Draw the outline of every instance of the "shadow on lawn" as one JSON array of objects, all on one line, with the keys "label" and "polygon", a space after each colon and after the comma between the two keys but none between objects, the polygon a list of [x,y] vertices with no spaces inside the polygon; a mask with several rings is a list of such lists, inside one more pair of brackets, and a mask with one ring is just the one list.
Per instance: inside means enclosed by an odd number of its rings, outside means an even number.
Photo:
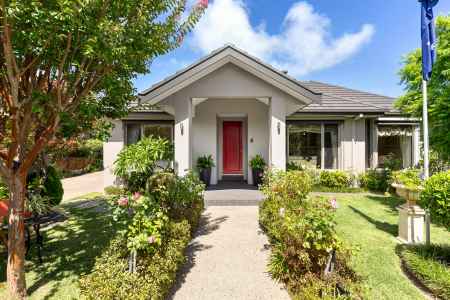
[{"label": "shadow on lawn", "polygon": [[[54,282],[46,293],[45,298],[53,297],[63,283],[62,281],[73,275],[77,278],[83,274],[89,273],[93,267],[95,259],[108,244],[114,233],[114,229],[111,225],[111,216],[107,213],[99,213],[94,209],[88,209],[72,208],[70,211],[69,219],[65,222],[43,231],[44,237],[44,246],[42,251],[43,257],[43,263],[39,265],[36,250],[33,244],[26,263],[26,272],[35,272],[36,281],[29,282],[28,291],[29,295],[50,282]],[[0,279],[3,283],[6,279],[5,264],[5,259],[0,268]]]},{"label": "shadow on lawn", "polygon": [[405,202],[405,200],[397,197],[388,196],[380,195],[367,195],[369,196],[365,196],[370,200],[377,202],[389,208],[391,212],[395,212],[397,215],[397,207]]},{"label": "shadow on lawn", "polygon": [[185,253],[187,258],[186,263],[182,266],[178,272],[176,280],[169,293],[168,294],[167,299],[173,299],[174,295],[181,287],[185,281],[187,275],[194,266],[196,262],[196,257],[198,252],[206,250],[212,248],[213,246],[204,244],[195,239],[201,236],[207,235],[218,229],[220,226],[220,224],[228,220],[229,216],[222,216],[217,218],[211,219],[211,214],[203,214],[200,221],[199,226],[193,237],[193,239],[186,248]]},{"label": "shadow on lawn", "polygon": [[377,229],[384,231],[394,236],[398,236],[398,228],[397,224],[392,224],[387,222],[383,222],[375,219],[367,215],[361,211],[354,207],[350,205],[349,208],[356,213],[365,219],[369,222],[375,225]]}]

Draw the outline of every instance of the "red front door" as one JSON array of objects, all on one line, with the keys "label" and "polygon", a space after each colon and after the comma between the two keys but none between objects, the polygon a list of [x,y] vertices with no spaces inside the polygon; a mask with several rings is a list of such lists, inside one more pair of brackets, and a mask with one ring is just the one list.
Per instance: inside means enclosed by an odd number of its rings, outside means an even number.
[{"label": "red front door", "polygon": [[224,121],[223,124],[223,174],[242,174],[242,122],[234,121]]}]

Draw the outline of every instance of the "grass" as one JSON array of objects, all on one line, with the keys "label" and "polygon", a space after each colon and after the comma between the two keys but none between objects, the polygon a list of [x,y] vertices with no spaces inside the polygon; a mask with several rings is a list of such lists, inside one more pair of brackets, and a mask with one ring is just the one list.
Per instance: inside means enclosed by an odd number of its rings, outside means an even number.
[{"label": "grass", "polygon": [[424,245],[417,246],[399,247],[399,251],[409,271],[413,273],[415,277],[427,287],[434,295],[446,300],[450,300],[450,245],[432,245],[428,246]]},{"label": "grass", "polygon": [[[100,254],[102,249],[107,245],[114,232],[110,215],[106,213],[99,213],[93,208],[77,208],[73,205],[82,203],[86,200],[95,200],[102,201],[98,194],[91,194],[65,202],[59,208],[69,214],[69,218],[64,222],[43,231],[44,235],[43,264],[38,263],[36,251],[33,247],[27,257],[26,266],[26,277],[29,299],[80,299],[78,282],[80,275],[89,273],[94,265],[95,259]],[[0,299],[6,298],[6,254],[1,250],[0,279]]]},{"label": "grass", "polygon": [[[337,213],[338,231],[344,241],[359,248],[352,263],[357,273],[363,276],[368,299],[425,299],[420,291],[403,275],[400,259],[395,250],[398,245],[396,238],[398,232],[398,214],[396,207],[404,201],[397,198],[378,195],[356,195],[337,195],[339,206]],[[432,243],[450,243],[450,233],[442,227],[431,226]]]},{"label": "grass", "polygon": [[328,187],[321,185],[313,185],[312,190],[313,192],[317,192],[336,193],[363,193],[368,191],[364,189],[363,188],[351,187],[339,187],[341,188],[335,187]]}]

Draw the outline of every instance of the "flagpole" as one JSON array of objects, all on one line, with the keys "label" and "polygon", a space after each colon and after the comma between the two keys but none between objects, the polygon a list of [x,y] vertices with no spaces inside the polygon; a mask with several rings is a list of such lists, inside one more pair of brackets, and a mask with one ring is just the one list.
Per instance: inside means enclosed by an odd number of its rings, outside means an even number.
[{"label": "flagpole", "polygon": [[[424,153],[424,180],[427,180],[429,177],[429,144],[428,121],[428,116],[427,107],[428,103],[427,86],[427,80],[422,80],[423,106],[422,116],[423,122],[423,131]],[[425,215],[426,231],[426,244],[429,245],[430,243],[430,218],[428,210]]]}]

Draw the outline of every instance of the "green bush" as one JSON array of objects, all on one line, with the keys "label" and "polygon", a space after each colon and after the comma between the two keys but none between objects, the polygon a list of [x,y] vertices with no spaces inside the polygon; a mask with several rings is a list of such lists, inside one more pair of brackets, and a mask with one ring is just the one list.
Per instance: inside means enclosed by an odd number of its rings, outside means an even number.
[{"label": "green bush", "polygon": [[320,185],[331,188],[344,188],[351,187],[353,179],[349,174],[343,171],[328,171],[324,170],[320,172]]},{"label": "green bush", "polygon": [[137,273],[132,273],[128,272],[128,254],[125,240],[119,238],[112,241],[110,245],[96,261],[93,272],[80,278],[80,286],[83,296],[89,299],[164,299],[174,282],[179,268],[186,260],[184,251],[190,240],[190,224],[185,220],[180,222],[170,222],[167,233],[164,237],[164,241],[154,254],[148,255],[138,256]]},{"label": "green bush", "polygon": [[437,222],[445,226],[450,231],[450,171],[445,172],[437,173],[432,176],[425,182],[424,189],[420,196],[420,203],[422,207],[427,208],[430,212],[433,221]]},{"label": "green bush", "polygon": [[64,192],[60,176],[56,169],[52,166],[48,166],[46,170],[46,175],[45,179],[43,183],[44,187],[43,192],[41,196],[49,198],[49,203],[52,207],[60,204],[62,200]]},{"label": "green bush", "polygon": [[369,170],[364,173],[362,173],[359,177],[359,181],[361,188],[364,188],[372,191],[385,192],[387,191],[389,187],[390,177],[391,172],[388,170]]},{"label": "green bush", "polygon": [[116,186],[108,186],[104,188],[104,191],[106,195],[115,196],[123,195],[127,192],[122,187]]},{"label": "green bush", "polygon": [[[307,196],[311,188],[311,179],[307,173],[299,171],[269,173],[266,177],[262,190],[267,198],[260,204],[259,215],[259,222],[265,230],[272,245],[270,259],[268,267],[270,275],[276,280],[284,283],[292,294],[301,299],[319,299],[326,294],[335,295],[344,294],[350,298],[359,293],[359,287],[355,282],[359,280],[349,266],[350,252],[343,247],[336,233],[336,224],[334,220],[334,211],[337,207],[335,200],[330,201],[322,197],[316,198],[311,198]],[[336,257],[335,272],[330,275],[323,275],[330,253],[336,250]]]},{"label": "green bush", "polygon": [[265,160],[264,159],[261,155],[258,154],[250,160],[249,164],[252,169],[258,170],[262,170],[265,168],[266,164]]},{"label": "green bush", "polygon": [[115,165],[114,173],[122,179],[127,186],[128,189],[133,192],[138,191],[143,191],[149,177],[159,168],[158,163],[160,161],[171,161],[173,158],[173,146],[169,141],[163,138],[156,138],[151,136],[147,138],[142,139],[135,144],[129,145],[122,150],[118,155]]},{"label": "green bush", "polygon": [[435,296],[441,299],[450,300],[450,270],[448,266],[450,265],[450,245],[415,245],[413,246],[400,246],[400,254],[408,270],[414,274],[433,294]]}]

